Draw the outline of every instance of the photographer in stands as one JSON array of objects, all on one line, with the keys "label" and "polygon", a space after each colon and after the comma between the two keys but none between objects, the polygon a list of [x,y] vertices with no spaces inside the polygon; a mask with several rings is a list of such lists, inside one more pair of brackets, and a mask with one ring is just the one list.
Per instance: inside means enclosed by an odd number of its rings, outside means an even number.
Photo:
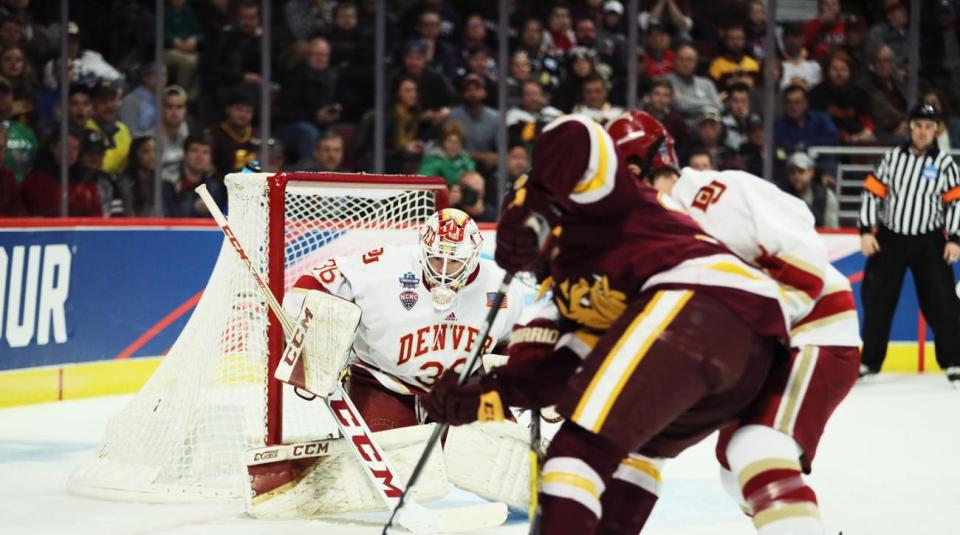
[{"label": "photographer in stands", "polygon": [[461,177],[459,183],[451,187],[451,205],[465,212],[478,222],[495,222],[498,217],[494,206],[484,200],[485,194],[485,181],[483,176],[474,171],[467,171]]}]

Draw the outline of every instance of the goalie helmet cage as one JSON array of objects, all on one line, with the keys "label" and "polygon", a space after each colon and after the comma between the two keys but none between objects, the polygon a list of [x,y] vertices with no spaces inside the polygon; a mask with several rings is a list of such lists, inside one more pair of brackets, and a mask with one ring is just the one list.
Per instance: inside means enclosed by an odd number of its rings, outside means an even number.
[{"label": "goalie helmet cage", "polygon": [[[107,425],[105,435],[94,456],[71,475],[67,486],[72,493],[103,498],[155,502],[183,502],[240,498],[248,489],[243,453],[255,447],[329,437],[338,432],[319,401],[308,402],[271,376],[283,349],[283,332],[233,248],[224,241],[204,293],[183,330],[149,381]],[[229,200],[229,223],[251,261],[278,299],[306,272],[335,256],[365,252],[389,244],[411,243],[428,216],[448,205],[447,188],[442,178],[416,176],[293,172],[273,174],[259,173],[232,174],[226,178]]]}]

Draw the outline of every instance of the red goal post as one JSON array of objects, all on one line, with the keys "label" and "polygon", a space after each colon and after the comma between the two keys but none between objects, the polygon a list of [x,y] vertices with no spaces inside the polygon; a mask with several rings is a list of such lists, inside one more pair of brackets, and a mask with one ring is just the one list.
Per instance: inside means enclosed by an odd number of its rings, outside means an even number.
[{"label": "red goal post", "polygon": [[[267,181],[270,210],[269,251],[287,250],[288,227],[287,200],[288,187],[297,190],[302,188],[331,191],[346,189],[387,192],[402,190],[407,191],[432,193],[434,201],[433,210],[445,209],[449,204],[449,197],[446,183],[442,178],[407,175],[295,172],[282,172],[270,176]],[[283,400],[281,384],[269,373],[267,386],[266,445],[283,443]],[[285,292],[292,282],[286,275],[287,255],[270,254],[268,286],[281,303]],[[271,313],[268,318],[269,351],[268,370],[275,369],[282,354],[284,335],[279,322]],[[411,220],[384,221],[393,228],[402,228],[423,223],[423,213],[418,211]],[[336,218],[330,223],[347,228],[354,222],[349,217],[342,221]],[[302,221],[294,221],[293,225],[302,226]],[[283,220],[283,225],[275,224]]]}]

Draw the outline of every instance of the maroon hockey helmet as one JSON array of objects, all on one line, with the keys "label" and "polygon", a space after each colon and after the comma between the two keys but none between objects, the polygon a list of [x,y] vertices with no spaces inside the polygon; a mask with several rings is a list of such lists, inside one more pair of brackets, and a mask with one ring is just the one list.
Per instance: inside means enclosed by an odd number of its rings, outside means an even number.
[{"label": "maroon hockey helmet", "polygon": [[618,153],[629,163],[637,163],[641,168],[642,177],[651,177],[656,172],[662,169],[671,169],[679,173],[679,164],[674,148],[674,140],[668,131],[655,117],[643,111],[636,110],[627,112],[608,123],[607,130],[614,142]]}]

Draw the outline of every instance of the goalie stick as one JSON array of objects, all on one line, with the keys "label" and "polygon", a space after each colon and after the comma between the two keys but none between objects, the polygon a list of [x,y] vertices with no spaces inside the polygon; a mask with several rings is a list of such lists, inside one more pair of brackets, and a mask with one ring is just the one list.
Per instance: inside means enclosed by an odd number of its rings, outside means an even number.
[{"label": "goalie stick", "polygon": [[[393,507],[392,520],[407,493],[406,488],[389,462],[353,403],[340,384],[324,401],[350,448],[388,507]],[[405,513],[399,517],[400,524],[411,532],[419,533],[460,532],[499,526],[506,520],[507,508],[505,504],[498,502],[444,509],[428,509],[413,501],[408,501]],[[290,340],[301,340],[307,327],[304,321],[296,325],[287,317],[282,307],[252,264],[243,247],[204,185],[200,185],[195,191],[199,195],[228,241],[255,281],[271,311],[281,324],[285,333]],[[423,468],[419,462],[411,477],[411,482],[416,471]],[[495,303],[493,310],[497,310],[499,303]]]}]

